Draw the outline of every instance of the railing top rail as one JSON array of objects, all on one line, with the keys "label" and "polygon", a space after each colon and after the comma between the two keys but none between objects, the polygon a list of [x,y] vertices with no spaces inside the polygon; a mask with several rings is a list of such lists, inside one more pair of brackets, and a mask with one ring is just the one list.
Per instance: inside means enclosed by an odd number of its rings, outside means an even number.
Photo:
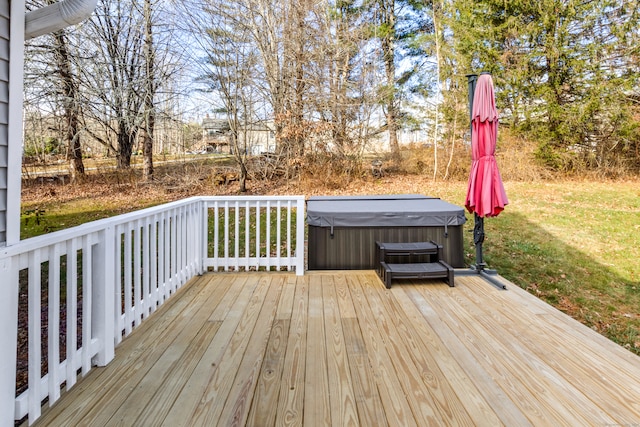
[{"label": "railing top rail", "polygon": [[101,231],[121,224],[155,215],[172,209],[189,205],[193,203],[197,203],[219,201],[269,201],[304,200],[304,196],[196,196],[188,198],[112,217],[98,220],[48,234],[23,240],[13,245],[0,248],[0,258],[13,256],[48,246],[74,238]]},{"label": "railing top rail", "polygon": [[206,202],[215,201],[275,201],[304,200],[306,196],[300,195],[286,195],[284,196],[200,196],[200,199]]}]

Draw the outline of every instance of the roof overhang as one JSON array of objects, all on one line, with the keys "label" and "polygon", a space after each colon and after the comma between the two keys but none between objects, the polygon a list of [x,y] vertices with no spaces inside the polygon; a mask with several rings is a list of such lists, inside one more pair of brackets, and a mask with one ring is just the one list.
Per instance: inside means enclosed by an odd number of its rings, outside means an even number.
[{"label": "roof overhang", "polygon": [[25,39],[27,40],[62,29],[81,22],[89,17],[95,9],[97,4],[97,0],[63,0],[58,2],[29,12],[25,14]]}]

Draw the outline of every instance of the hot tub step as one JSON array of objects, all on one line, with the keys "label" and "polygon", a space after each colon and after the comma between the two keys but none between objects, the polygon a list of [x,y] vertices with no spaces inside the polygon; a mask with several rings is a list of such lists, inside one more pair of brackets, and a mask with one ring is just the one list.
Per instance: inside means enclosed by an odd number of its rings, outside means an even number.
[{"label": "hot tub step", "polygon": [[381,269],[383,273],[383,279],[387,288],[390,289],[392,280],[397,279],[427,279],[444,278],[450,287],[454,287],[454,281],[453,268],[443,261],[427,263],[409,263],[401,264],[387,263],[383,261],[381,264]]}]

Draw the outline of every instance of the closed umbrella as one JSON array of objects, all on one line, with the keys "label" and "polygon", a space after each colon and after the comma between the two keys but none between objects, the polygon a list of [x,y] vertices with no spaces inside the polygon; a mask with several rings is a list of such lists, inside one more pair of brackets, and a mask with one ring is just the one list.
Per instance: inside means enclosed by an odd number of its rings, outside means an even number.
[{"label": "closed umbrella", "polygon": [[474,243],[476,247],[476,264],[474,268],[479,271],[485,270],[486,265],[483,260],[482,247],[484,239],[484,218],[496,216],[503,211],[508,202],[496,160],[495,153],[498,125],[498,114],[496,109],[493,82],[490,74],[481,74],[475,82],[475,87],[471,104],[471,117],[472,165],[469,179],[465,205],[469,212],[474,213]]}]

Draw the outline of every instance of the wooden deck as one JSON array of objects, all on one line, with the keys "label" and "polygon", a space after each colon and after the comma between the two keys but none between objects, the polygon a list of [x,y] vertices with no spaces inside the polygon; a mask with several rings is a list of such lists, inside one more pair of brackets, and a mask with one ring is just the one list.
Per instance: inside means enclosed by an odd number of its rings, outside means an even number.
[{"label": "wooden deck", "polygon": [[636,425],[640,422],[640,359],[512,284],[503,292],[477,277],[458,277],[454,289],[439,281],[398,282],[388,291],[373,271],[352,272],[308,272],[304,277],[277,273],[208,274],[187,285],[116,349],[116,359],[107,367],[94,370],[42,416],[37,425],[72,426],[220,426],[323,425],[382,426],[440,425],[573,426]]}]

